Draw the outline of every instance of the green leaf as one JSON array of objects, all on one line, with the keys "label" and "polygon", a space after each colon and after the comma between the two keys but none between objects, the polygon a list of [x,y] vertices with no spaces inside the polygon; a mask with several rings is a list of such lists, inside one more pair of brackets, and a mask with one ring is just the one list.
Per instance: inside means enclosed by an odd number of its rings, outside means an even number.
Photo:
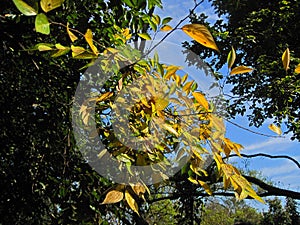
[{"label": "green leaf", "polygon": [[40,3],[42,10],[47,13],[48,12],[56,8],[61,6],[64,0],[41,0]]},{"label": "green leaf", "polygon": [[162,20],[162,25],[164,25],[171,21],[173,19],[171,17],[167,17]]},{"label": "green leaf", "polygon": [[149,34],[145,33],[138,33],[138,35],[142,38],[146,40],[151,40],[151,38]]},{"label": "green leaf", "polygon": [[228,69],[230,69],[233,65],[236,59],[236,53],[234,48],[232,46],[232,49],[229,53],[227,59]]},{"label": "green leaf", "polygon": [[37,32],[48,35],[50,34],[50,24],[45,14],[41,13],[37,15],[35,21],[35,26],[36,32]]},{"label": "green leaf", "polygon": [[32,16],[37,15],[37,10],[34,8],[28,5],[28,4],[21,0],[13,0],[13,2],[17,8],[20,12],[27,16]]}]

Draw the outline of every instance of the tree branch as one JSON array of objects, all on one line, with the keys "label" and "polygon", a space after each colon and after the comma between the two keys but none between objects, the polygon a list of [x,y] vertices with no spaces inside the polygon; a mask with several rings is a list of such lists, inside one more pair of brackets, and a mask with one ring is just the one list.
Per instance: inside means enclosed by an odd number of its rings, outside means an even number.
[{"label": "tree branch", "polygon": [[[268,154],[263,153],[259,153],[257,154],[248,155],[246,154],[241,154],[241,156],[247,158],[264,157],[275,159],[287,159],[291,161],[296,164],[299,169],[300,169],[300,163],[298,161],[291,157],[290,156],[282,155],[273,156]],[[233,154],[229,156],[226,158],[236,157],[239,155]]]}]

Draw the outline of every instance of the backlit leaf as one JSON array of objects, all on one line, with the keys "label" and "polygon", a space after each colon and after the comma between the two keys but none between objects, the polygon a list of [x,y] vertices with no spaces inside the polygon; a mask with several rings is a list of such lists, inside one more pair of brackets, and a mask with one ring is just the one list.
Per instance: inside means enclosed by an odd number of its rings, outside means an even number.
[{"label": "backlit leaf", "polygon": [[123,191],[120,189],[113,189],[111,190],[107,193],[105,198],[101,204],[111,204],[116,203],[121,201],[124,197]]},{"label": "backlit leaf", "polygon": [[138,33],[138,35],[142,38],[146,40],[151,40],[151,38],[149,34],[145,33]]},{"label": "backlit leaf", "polygon": [[41,7],[44,12],[48,12],[52,10],[61,6],[64,0],[41,0],[40,3]]},{"label": "backlit leaf", "polygon": [[267,127],[274,132],[279,135],[283,134],[282,133],[281,129],[277,126],[273,124],[271,124]]},{"label": "backlit leaf", "polygon": [[300,72],[300,65],[299,63],[295,69],[295,73],[299,74]]},{"label": "backlit leaf", "polygon": [[37,10],[26,3],[24,1],[20,0],[13,0],[13,2],[17,8],[20,12],[27,16],[32,16],[37,15]]},{"label": "backlit leaf", "polygon": [[232,46],[232,49],[229,53],[227,59],[228,68],[230,69],[233,65],[235,61],[236,57],[236,53],[234,48]]},{"label": "backlit leaf", "polygon": [[192,93],[192,94],[198,103],[200,103],[207,111],[209,108],[209,104],[203,94],[202,94],[198,92],[196,92]]},{"label": "backlit leaf", "polygon": [[71,48],[72,52],[72,57],[75,57],[85,52],[86,51],[83,47],[77,46],[73,46],[72,44]]},{"label": "backlit leaf", "polygon": [[290,59],[290,52],[288,47],[283,54],[282,56],[282,60],[284,68],[286,71],[289,69]]},{"label": "backlit leaf", "polygon": [[165,32],[169,31],[173,29],[172,27],[168,25],[164,25],[163,28],[162,26],[160,30],[162,31],[166,31]]},{"label": "backlit leaf", "polygon": [[132,210],[138,214],[139,214],[138,210],[138,206],[136,201],[135,200],[126,189],[125,194],[125,198],[129,206]]},{"label": "backlit leaf", "polygon": [[99,102],[101,102],[111,97],[113,94],[112,92],[107,92],[103,94],[98,98],[97,99],[96,101]]},{"label": "backlit leaf", "polygon": [[87,29],[87,31],[84,37],[85,37],[86,42],[87,42],[95,55],[96,55],[100,54],[98,53],[98,49],[96,47],[93,43],[93,35],[91,30],[89,29]]},{"label": "backlit leaf", "polygon": [[52,46],[49,44],[41,44],[43,43],[36,45],[37,49],[40,51],[46,51],[53,50]]},{"label": "backlit leaf", "polygon": [[76,41],[78,39],[75,34],[72,33],[69,28],[69,24],[67,22],[67,32],[72,42]]},{"label": "backlit leaf", "polygon": [[219,52],[219,50],[211,34],[207,28],[203,25],[197,24],[186,24],[188,25],[184,25],[181,29],[188,35],[196,41],[204,46],[215,50]]},{"label": "backlit leaf", "polygon": [[41,13],[37,15],[35,21],[35,26],[36,32],[37,32],[48,35],[49,33],[50,35],[50,24],[48,20],[46,15],[42,13]]},{"label": "backlit leaf", "polygon": [[235,67],[234,70],[233,68],[230,74],[231,75],[241,74],[246,73],[252,72],[253,70],[252,68],[244,66],[237,66],[239,67]]}]

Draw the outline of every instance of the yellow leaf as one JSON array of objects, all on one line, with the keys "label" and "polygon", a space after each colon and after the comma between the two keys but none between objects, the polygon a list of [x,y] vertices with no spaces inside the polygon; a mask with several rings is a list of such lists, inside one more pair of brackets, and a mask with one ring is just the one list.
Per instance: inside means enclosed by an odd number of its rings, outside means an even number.
[{"label": "yellow leaf", "polygon": [[137,202],[135,200],[126,189],[125,194],[125,198],[130,208],[139,215]]},{"label": "yellow leaf", "polygon": [[277,126],[273,124],[270,124],[268,127],[268,128],[279,135],[283,134],[282,133],[281,129]]},{"label": "yellow leaf", "polygon": [[75,34],[72,33],[69,28],[69,24],[67,22],[67,32],[72,42],[76,41],[78,39]]},{"label": "yellow leaf", "polygon": [[173,29],[170,25],[164,25],[160,30],[165,32],[169,31]]},{"label": "yellow leaf", "polygon": [[136,184],[130,184],[130,185],[133,190],[137,195],[138,196],[140,196],[140,194],[144,194],[146,191],[145,187],[143,187],[145,186],[139,183]]},{"label": "yellow leaf", "polygon": [[284,68],[286,71],[289,69],[290,59],[290,52],[288,47],[283,54],[282,56],[282,60]]},{"label": "yellow leaf", "polygon": [[46,51],[53,50],[50,46],[41,44],[38,45],[38,50],[41,51]]},{"label": "yellow leaf", "polygon": [[209,104],[203,94],[202,94],[198,92],[196,92],[192,93],[192,94],[197,101],[199,103],[207,110],[209,110]]},{"label": "yellow leaf", "polygon": [[206,182],[205,182],[198,180],[198,182],[210,196],[211,195],[213,194],[212,191]]},{"label": "yellow leaf", "polygon": [[244,66],[237,66],[239,67],[235,67],[234,70],[233,68],[230,74],[231,75],[241,74],[246,73],[252,72],[253,70],[252,68]]},{"label": "yellow leaf", "polygon": [[299,74],[300,72],[300,65],[299,63],[295,69],[295,73]]},{"label": "yellow leaf", "polygon": [[85,52],[85,49],[83,47],[75,46],[72,45],[71,47],[72,53],[72,57],[75,57]]},{"label": "yellow leaf", "polygon": [[87,29],[87,31],[85,35],[84,36],[86,41],[89,45],[95,55],[98,55],[99,54],[98,50],[94,44],[93,43],[93,35],[91,30],[89,29]]},{"label": "yellow leaf", "polygon": [[229,53],[227,59],[228,69],[230,69],[233,65],[235,61],[236,57],[236,53],[234,48],[232,46],[232,49]]},{"label": "yellow leaf", "polygon": [[226,191],[230,185],[230,179],[228,178],[225,177],[227,176],[223,176],[223,180],[224,188]]},{"label": "yellow leaf", "polygon": [[101,204],[111,204],[116,203],[121,201],[124,197],[123,191],[118,189],[113,189],[111,190],[107,193],[105,198]]},{"label": "yellow leaf", "polygon": [[203,25],[197,24],[186,24],[188,25],[184,25],[181,29],[188,35],[196,41],[204,46],[215,50],[219,52],[219,50],[211,34],[207,28]]},{"label": "yellow leaf", "polygon": [[173,134],[177,136],[179,136],[178,132],[171,126],[167,124],[164,124],[163,127],[168,131]]},{"label": "yellow leaf", "polygon": [[101,96],[97,98],[96,102],[100,102],[104,101],[112,96],[113,96],[113,92],[107,92],[101,95]]},{"label": "yellow leaf", "polygon": [[189,81],[191,82],[187,82],[182,89],[182,90],[188,94],[189,93],[194,82],[195,81]]},{"label": "yellow leaf", "polygon": [[41,0],[40,3],[41,7],[44,12],[48,12],[56,8],[61,6],[64,0]]}]

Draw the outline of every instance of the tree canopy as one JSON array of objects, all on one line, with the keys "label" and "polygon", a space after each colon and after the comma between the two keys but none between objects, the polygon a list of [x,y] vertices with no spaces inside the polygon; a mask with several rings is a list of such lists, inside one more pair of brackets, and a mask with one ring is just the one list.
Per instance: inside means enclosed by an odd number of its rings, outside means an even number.
[{"label": "tree canopy", "polygon": [[[0,16],[1,48],[0,86],[2,91],[0,98],[1,106],[1,171],[0,224],[151,224],[156,219],[164,221],[165,217],[148,211],[158,211],[158,203],[164,204],[167,210],[161,211],[172,218],[165,223],[192,224],[201,220],[202,198],[210,196],[234,196],[240,200],[248,198],[263,202],[262,197],[271,195],[286,196],[300,199],[300,194],[294,191],[281,189],[243,172],[227,161],[230,156],[241,156],[242,145],[226,138],[224,123],[219,115],[213,101],[208,100],[195,81],[188,74],[182,75],[182,67],[161,62],[159,52],[154,53],[155,47],[163,43],[164,39],[148,49],[145,41],[150,40],[159,32],[166,32],[165,37],[177,30],[185,33],[203,46],[217,52],[222,51],[222,45],[217,44],[215,35],[203,24],[182,24],[202,2],[196,3],[189,14],[173,28],[168,24],[172,18],[160,18],[154,11],[155,7],[162,7],[160,0],[85,1],[53,0],[29,1],[17,0],[3,0],[1,4]],[[231,60],[231,73],[236,75],[249,72],[250,68],[233,66],[235,60]],[[281,134],[280,128],[274,125],[270,128],[276,133]],[[286,68],[290,60],[284,60]]]},{"label": "tree canopy", "polygon": [[[286,133],[292,133],[292,139],[299,138],[299,72],[298,68],[299,62],[299,22],[299,1],[287,1],[285,0],[273,2],[267,1],[249,1],[245,0],[233,1],[228,1],[210,0],[216,12],[221,18],[211,25],[211,29],[218,38],[217,43],[222,52],[213,59],[206,62],[219,69],[227,63],[228,54],[233,47],[236,51],[236,58],[235,65],[241,65],[245,64],[254,68],[251,74],[244,74],[236,76],[225,76],[225,82],[230,85],[231,92],[228,98],[230,105],[228,109],[229,116],[233,117],[237,115],[247,115],[250,125],[260,126],[267,119],[271,119],[280,124],[285,124],[287,128]],[[205,50],[200,45],[196,44],[187,46],[204,57],[211,57],[213,52]],[[290,51],[290,62],[288,70],[282,67],[281,56],[288,47]],[[192,15],[191,20],[194,22],[205,23],[206,19],[206,15]]]}]

